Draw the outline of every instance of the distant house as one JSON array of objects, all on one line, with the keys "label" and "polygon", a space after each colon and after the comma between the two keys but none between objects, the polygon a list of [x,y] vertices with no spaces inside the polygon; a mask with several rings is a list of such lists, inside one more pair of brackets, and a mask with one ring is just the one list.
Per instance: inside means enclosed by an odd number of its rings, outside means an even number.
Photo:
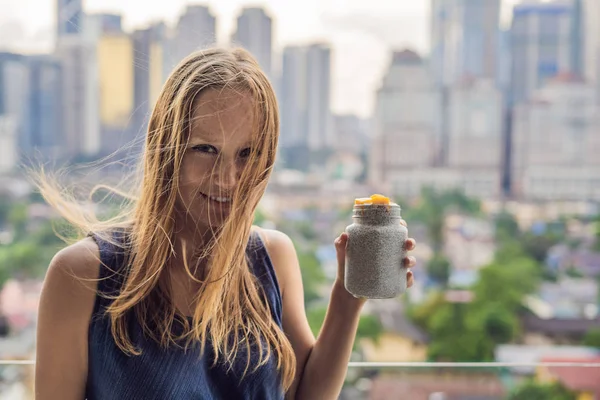
[{"label": "distant house", "polygon": [[449,372],[445,373],[413,374],[407,373],[394,375],[387,375],[374,378],[367,399],[372,400],[407,399],[414,400],[430,400],[434,399],[453,400],[475,399],[480,400],[500,400],[505,398],[506,392],[499,378],[493,374],[469,373],[460,374]]},{"label": "distant house", "polygon": [[538,368],[536,377],[540,382],[547,383],[558,381],[566,387],[577,393],[577,400],[593,400],[600,399],[600,356],[595,358],[545,358],[540,361],[547,363],[565,362],[563,363],[579,363],[598,364],[598,367],[548,367],[542,366]]},{"label": "distant house", "polygon": [[516,366],[510,368],[512,372],[518,375],[534,375],[536,372],[536,368],[530,365],[538,363],[547,358],[564,358],[593,359],[600,357],[600,349],[582,346],[567,346],[545,345],[524,345],[506,344],[497,346],[494,353],[496,362],[505,363],[517,363],[526,364],[526,366]]},{"label": "distant house", "polygon": [[545,319],[532,314],[527,314],[521,319],[523,331],[526,332],[524,339],[525,343],[532,344],[577,344],[581,342],[587,332],[591,329],[596,328],[600,328],[600,317],[596,317],[592,319],[580,318],[551,318]]},{"label": "distant house", "polygon": [[379,317],[383,326],[384,332],[376,343],[368,339],[361,340],[361,348],[364,361],[375,362],[413,362],[426,361],[427,357],[427,344],[429,340],[428,336],[411,322],[406,317],[401,305],[402,304],[393,304],[386,309],[373,310],[372,313]]}]

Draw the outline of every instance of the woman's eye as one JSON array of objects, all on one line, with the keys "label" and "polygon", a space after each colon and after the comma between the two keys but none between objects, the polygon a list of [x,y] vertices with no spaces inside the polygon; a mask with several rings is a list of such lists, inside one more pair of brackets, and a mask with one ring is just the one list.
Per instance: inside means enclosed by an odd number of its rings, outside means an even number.
[{"label": "woman's eye", "polygon": [[194,150],[202,153],[215,154],[217,154],[218,153],[216,148],[214,146],[208,145],[198,145],[193,147]]},{"label": "woman's eye", "polygon": [[243,149],[245,150],[240,151],[239,156],[241,158],[247,158],[249,157],[251,153],[251,149],[249,148]]}]

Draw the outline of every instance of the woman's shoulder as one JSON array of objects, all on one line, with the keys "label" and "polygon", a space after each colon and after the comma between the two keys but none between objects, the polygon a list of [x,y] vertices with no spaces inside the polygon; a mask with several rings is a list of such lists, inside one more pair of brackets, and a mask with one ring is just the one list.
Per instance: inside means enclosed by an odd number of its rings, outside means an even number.
[{"label": "woman's shoulder", "polygon": [[100,252],[99,247],[95,240],[91,237],[87,237],[79,241],[60,250],[53,258],[47,271],[46,280],[51,278],[61,280],[66,284],[71,281],[76,282],[80,282],[90,280],[95,280],[98,276],[100,265]]},{"label": "woman's shoulder", "polygon": [[40,303],[40,312],[57,322],[61,321],[83,326],[88,324],[93,309],[96,295],[97,280],[100,266],[99,248],[95,241],[91,238],[86,238],[59,251],[53,258],[46,273]]},{"label": "woman's shoulder", "polygon": [[254,226],[253,231],[257,233],[263,243],[268,254],[276,274],[279,285],[283,294],[287,285],[291,285],[290,281],[297,278],[299,269],[297,254],[293,243],[289,236],[282,232],[272,229],[267,229]]}]

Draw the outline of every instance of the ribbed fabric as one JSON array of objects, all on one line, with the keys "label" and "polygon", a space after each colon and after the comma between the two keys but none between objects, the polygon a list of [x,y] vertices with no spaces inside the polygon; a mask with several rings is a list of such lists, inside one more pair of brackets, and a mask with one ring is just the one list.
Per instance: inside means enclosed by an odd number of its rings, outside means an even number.
[{"label": "ribbed fabric", "polygon": [[[276,360],[272,356],[267,364],[252,372],[259,356],[252,351],[250,367],[244,378],[240,379],[246,367],[247,354],[243,345],[240,349],[232,368],[220,363],[213,366],[213,349],[208,341],[204,354],[200,356],[199,345],[185,350],[175,347],[165,350],[143,335],[141,327],[134,317],[130,319],[130,334],[133,341],[143,352],[138,356],[128,356],[117,347],[111,334],[109,321],[103,312],[111,301],[97,294],[89,330],[88,376],[85,396],[89,400],[163,400],[210,399],[220,400],[251,399],[269,400],[274,399],[283,399],[280,376],[276,368]],[[272,263],[258,234],[253,233],[246,250],[250,265],[265,293],[274,319],[280,327],[282,309],[281,296]],[[119,292],[122,282],[122,275],[125,268],[122,248],[94,236],[100,250],[101,264],[98,291],[105,294],[113,295]],[[127,239],[123,232],[113,235],[119,242]]]}]

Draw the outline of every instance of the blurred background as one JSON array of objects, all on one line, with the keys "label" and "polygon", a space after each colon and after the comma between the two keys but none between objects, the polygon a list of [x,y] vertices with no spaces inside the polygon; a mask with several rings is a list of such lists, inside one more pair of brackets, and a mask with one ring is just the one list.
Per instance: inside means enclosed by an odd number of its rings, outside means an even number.
[{"label": "blurred background", "polygon": [[[137,161],[150,111],[172,67],[190,52],[213,44],[242,46],[252,52],[277,89],[281,115],[281,141],[276,169],[256,217],[256,224],[285,231],[295,241],[302,268],[308,317],[316,334],[323,320],[336,261],[332,241],[349,223],[353,199],[379,192],[390,196],[401,205],[412,236],[417,239],[416,286],[398,300],[369,301],[361,321],[343,399],[487,400],[496,399],[600,400],[600,209],[600,0],[507,1],[495,0],[305,0],[301,2],[266,0],[250,3],[244,0],[146,2],[142,0],[0,0],[0,361],[0,399],[32,399],[36,312],[44,273],[53,254],[63,245],[52,229],[60,220],[26,181],[22,166],[41,161],[51,168],[71,165],[75,183],[117,182]],[[89,204],[102,214],[119,205],[109,202]],[[451,368],[439,362],[469,362]]]}]

